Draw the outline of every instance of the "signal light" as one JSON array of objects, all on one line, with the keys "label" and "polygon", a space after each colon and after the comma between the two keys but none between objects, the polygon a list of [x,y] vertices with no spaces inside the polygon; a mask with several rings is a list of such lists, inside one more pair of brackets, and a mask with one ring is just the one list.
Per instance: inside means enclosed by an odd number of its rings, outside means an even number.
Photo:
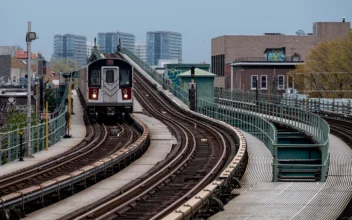
[{"label": "signal light", "polygon": [[107,65],[110,66],[114,65],[114,60],[107,60]]},{"label": "signal light", "polygon": [[122,91],[122,99],[124,100],[128,100],[132,98],[131,89],[132,88],[124,88],[126,89],[122,89],[121,93]]},{"label": "signal light", "polygon": [[128,93],[127,89],[125,89],[123,90],[124,98],[127,99],[128,97],[127,91]]},{"label": "signal light", "polygon": [[98,100],[99,90],[100,89],[94,88],[89,88],[89,95],[90,99],[97,100]]}]

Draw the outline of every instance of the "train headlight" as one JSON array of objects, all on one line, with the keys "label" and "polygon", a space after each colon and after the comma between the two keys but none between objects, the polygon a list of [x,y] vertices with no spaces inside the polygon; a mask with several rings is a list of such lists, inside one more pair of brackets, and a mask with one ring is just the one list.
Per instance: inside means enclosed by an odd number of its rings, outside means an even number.
[{"label": "train headlight", "polygon": [[126,100],[128,97],[128,93],[127,89],[124,89],[123,92],[124,95],[123,95]]},{"label": "train headlight", "polygon": [[97,96],[96,94],[92,94],[92,96],[94,99],[98,97]]}]

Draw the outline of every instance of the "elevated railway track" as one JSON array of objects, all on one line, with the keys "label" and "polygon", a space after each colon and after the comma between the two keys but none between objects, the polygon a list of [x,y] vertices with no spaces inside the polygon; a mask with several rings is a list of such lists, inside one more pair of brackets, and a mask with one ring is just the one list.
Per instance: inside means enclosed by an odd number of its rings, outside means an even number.
[{"label": "elevated railway track", "polygon": [[[26,216],[25,214],[69,196],[117,172],[139,156],[146,150],[149,145],[148,129],[142,123],[132,117],[128,123],[112,125],[108,125],[92,123],[88,127],[87,136],[85,140],[71,150],[54,158],[24,170],[19,171],[11,175],[6,176],[0,180],[0,216],[4,219],[15,219]],[[134,144],[138,139],[139,143]]]},{"label": "elevated railway track", "polygon": [[[122,194],[120,196],[104,200],[96,204],[90,212],[70,214],[70,218],[79,219],[159,219],[172,211],[218,178],[227,165],[232,166],[226,175],[231,176],[235,166],[231,164],[231,159],[237,154],[241,144],[243,145],[243,141],[231,127],[191,113],[180,109],[173,103],[168,101],[139,74],[135,74],[135,95],[149,114],[161,120],[172,129],[180,144],[174,148],[167,158],[150,173],[148,178],[143,179],[137,184],[125,189],[121,189]],[[242,175],[245,169],[246,161],[245,148],[241,150],[241,155],[237,159],[239,164],[236,169],[238,178]],[[229,183],[227,190],[224,190],[222,195],[224,198],[213,198],[210,203],[220,210],[222,206],[221,200],[230,195],[231,189],[235,185]],[[206,197],[203,204],[208,204]],[[208,217],[212,212],[208,212]]]}]

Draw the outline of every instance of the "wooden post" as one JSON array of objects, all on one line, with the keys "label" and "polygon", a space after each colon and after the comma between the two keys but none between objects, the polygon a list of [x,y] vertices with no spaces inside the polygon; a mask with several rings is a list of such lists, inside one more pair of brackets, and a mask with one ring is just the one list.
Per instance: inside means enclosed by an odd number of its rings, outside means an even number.
[{"label": "wooden post", "polygon": [[48,102],[46,102],[46,146],[45,150],[48,150],[49,145],[48,147],[49,130],[49,126],[48,128],[49,125],[48,120],[49,122],[48,111]]}]

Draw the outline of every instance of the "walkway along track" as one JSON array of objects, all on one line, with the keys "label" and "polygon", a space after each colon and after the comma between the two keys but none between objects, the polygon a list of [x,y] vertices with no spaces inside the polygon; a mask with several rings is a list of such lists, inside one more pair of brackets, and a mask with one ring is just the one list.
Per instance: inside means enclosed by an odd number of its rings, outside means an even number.
[{"label": "walkway along track", "polygon": [[33,211],[46,205],[66,197],[118,171],[140,156],[149,147],[148,129],[143,123],[132,117],[131,121],[135,123],[129,125],[125,124],[121,125],[119,136],[114,131],[116,126],[107,126],[95,124],[96,130],[94,137],[87,145],[67,155],[65,154],[62,158],[58,157],[53,161],[43,165],[26,171],[24,174],[18,173],[15,180],[5,179],[8,181],[2,181],[0,188],[2,193],[0,199],[0,217],[13,219],[14,218],[23,217],[25,213]]},{"label": "walkway along track", "polygon": [[[86,143],[90,143],[96,141],[99,135],[100,129],[97,123],[93,125],[85,113],[84,115],[84,122],[86,126],[86,136],[84,140],[80,143],[68,151],[37,164],[15,172],[9,174],[4,176],[0,180],[0,197],[4,195],[9,194],[11,191],[16,190],[16,184],[21,185],[20,182],[24,181],[33,176],[39,171],[40,172],[58,165],[61,161],[63,162],[72,158],[80,154],[82,150],[89,148]],[[82,100],[80,99],[80,100],[82,104]]]},{"label": "walkway along track", "polygon": [[[159,218],[171,211],[201,190],[217,177],[221,170],[223,170],[226,164],[230,164],[224,175],[230,179],[224,186],[222,193],[219,194],[214,193],[210,201],[204,198],[203,204],[215,204],[220,210],[223,204],[219,198],[225,198],[230,195],[231,189],[236,185],[233,180],[242,176],[245,169],[247,157],[244,138],[239,136],[239,132],[235,132],[235,129],[225,124],[206,117],[188,110],[181,109],[171,102],[167,102],[145,81],[139,75],[135,74],[135,95],[147,111],[155,117],[167,124],[176,134],[180,147],[175,147],[168,157],[164,161],[165,166],[158,166],[153,173],[144,178],[138,183],[125,190],[121,191],[121,195],[99,203],[89,213],[82,213],[69,216],[78,219],[144,219]],[[238,157],[236,158],[236,162],[230,160],[237,153]],[[207,213],[209,217],[212,214]]]},{"label": "walkway along track", "polygon": [[[332,113],[324,114],[325,113],[320,112],[321,116],[329,123],[331,129],[331,133],[341,138],[348,146],[352,148],[352,119],[344,117],[338,114],[330,114]],[[351,219],[352,215],[352,198],[344,210],[341,214],[338,219],[344,220],[346,219],[347,220]]]}]

